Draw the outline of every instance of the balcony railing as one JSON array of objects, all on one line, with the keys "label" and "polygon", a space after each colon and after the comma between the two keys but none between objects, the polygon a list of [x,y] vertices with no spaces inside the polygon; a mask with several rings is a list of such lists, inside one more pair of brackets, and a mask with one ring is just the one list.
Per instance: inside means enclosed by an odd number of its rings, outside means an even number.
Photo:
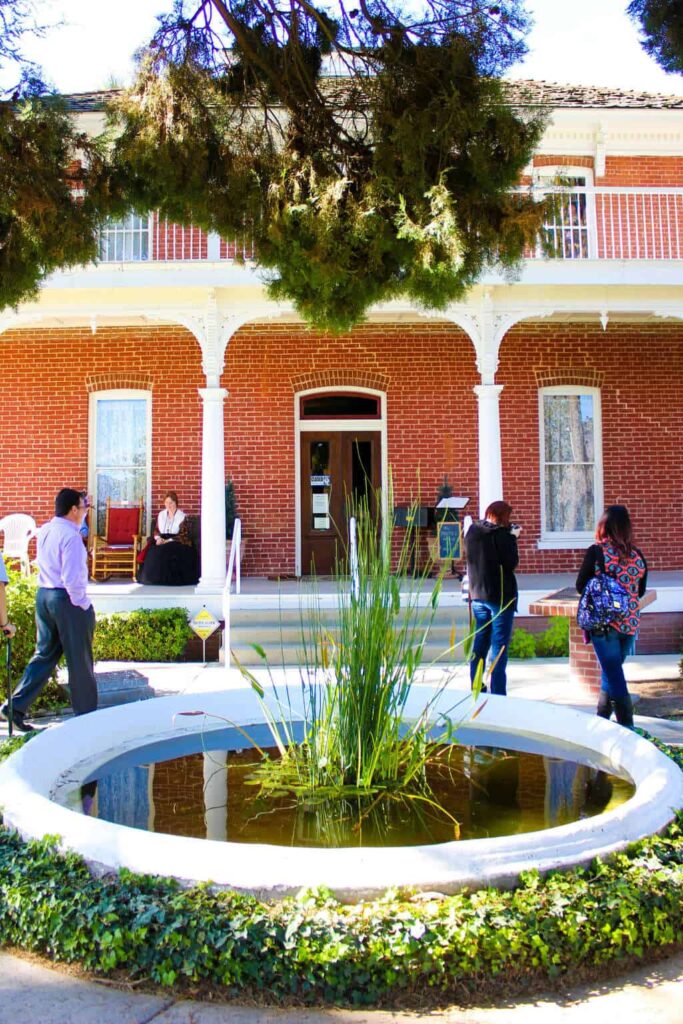
[{"label": "balcony railing", "polygon": [[537,197],[552,196],[554,200],[550,214],[543,228],[543,237],[535,251],[528,253],[529,258],[617,260],[683,260],[683,189],[658,189],[602,188],[598,187],[535,191]]},{"label": "balcony railing", "polygon": [[248,260],[253,256],[253,238],[247,231],[239,238],[225,240],[216,235],[211,235],[192,225],[186,226],[176,225],[154,213],[144,217],[130,215],[122,221],[112,221],[99,235],[99,259],[101,263],[142,262],[187,262],[233,260],[237,259]]},{"label": "balcony railing", "polygon": [[[525,255],[531,259],[595,260],[683,260],[683,189],[572,188],[536,190],[534,194],[540,199],[549,195],[556,197],[537,246]],[[195,262],[252,259],[254,249],[252,236],[247,232],[240,239],[225,240],[194,227],[175,225],[153,213],[146,217],[132,215],[121,222],[113,223],[101,232],[99,243],[100,262],[137,262],[162,263],[185,261]]]}]

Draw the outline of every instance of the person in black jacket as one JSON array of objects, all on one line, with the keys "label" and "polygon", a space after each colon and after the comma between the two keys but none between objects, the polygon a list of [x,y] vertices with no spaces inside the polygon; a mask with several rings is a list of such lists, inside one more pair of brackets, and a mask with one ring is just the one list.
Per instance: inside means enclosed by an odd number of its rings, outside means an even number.
[{"label": "person in black jacket", "polygon": [[510,524],[512,507],[504,501],[495,501],[487,507],[484,520],[473,523],[465,537],[470,600],[475,629],[469,675],[473,684],[480,665],[484,666],[490,649],[493,667],[491,674],[491,693],[506,695],[506,669],[509,645],[517,603],[517,584],[514,571],[518,563],[517,537],[521,528]]},{"label": "person in black jacket", "polygon": [[632,702],[622,667],[626,657],[633,652],[640,623],[640,598],[645,594],[647,582],[647,563],[641,551],[633,545],[631,520],[627,508],[622,505],[607,506],[596,528],[596,543],[587,548],[576,582],[576,589],[582,594],[589,580],[599,573],[607,573],[617,579],[628,594],[629,611],[608,626],[588,634],[601,667],[601,688],[597,710],[599,716],[609,719],[614,710],[618,724],[633,728]]}]

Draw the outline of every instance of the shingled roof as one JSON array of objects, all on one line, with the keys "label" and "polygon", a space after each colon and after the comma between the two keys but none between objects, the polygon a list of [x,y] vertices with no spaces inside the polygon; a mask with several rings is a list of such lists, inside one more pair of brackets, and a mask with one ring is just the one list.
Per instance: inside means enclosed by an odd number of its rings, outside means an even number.
[{"label": "shingled roof", "polygon": [[524,104],[537,104],[555,108],[578,107],[582,108],[671,109],[683,109],[683,96],[669,95],[618,89],[607,87],[559,84],[536,80],[512,80],[507,83],[515,101]]},{"label": "shingled roof", "polygon": [[[561,84],[535,80],[512,80],[506,82],[513,101],[522,105],[540,105],[553,108],[651,109],[683,109],[683,96],[670,95],[617,89],[606,87]],[[102,111],[106,100],[116,95],[117,90],[102,90],[68,95],[64,97],[70,110],[77,113]]]}]

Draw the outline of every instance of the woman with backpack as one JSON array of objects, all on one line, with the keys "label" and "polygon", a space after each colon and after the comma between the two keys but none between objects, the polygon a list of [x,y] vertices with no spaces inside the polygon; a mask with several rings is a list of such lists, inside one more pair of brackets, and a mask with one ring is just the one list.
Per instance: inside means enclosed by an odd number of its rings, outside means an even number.
[{"label": "woman with backpack", "polygon": [[606,624],[598,625],[587,631],[602,671],[601,689],[597,709],[598,716],[609,719],[614,710],[618,724],[633,728],[633,707],[622,666],[627,656],[633,652],[640,622],[640,599],[645,593],[647,581],[647,563],[642,553],[632,544],[632,527],[629,512],[624,505],[611,505],[605,510],[596,527],[596,543],[588,548],[576,581],[576,588],[582,595],[590,581],[603,574],[614,578],[625,592],[623,604],[624,610]]}]

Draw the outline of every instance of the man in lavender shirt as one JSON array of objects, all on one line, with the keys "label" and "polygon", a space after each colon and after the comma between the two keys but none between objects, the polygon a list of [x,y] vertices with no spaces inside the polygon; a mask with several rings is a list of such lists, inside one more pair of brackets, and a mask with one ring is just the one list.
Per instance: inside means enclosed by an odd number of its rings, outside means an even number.
[{"label": "man in lavender shirt", "polygon": [[[12,721],[16,731],[27,732],[32,728],[26,721],[28,709],[47,683],[63,652],[67,663],[71,702],[76,716],[87,713],[97,708],[97,689],[93,666],[92,644],[95,625],[95,611],[86,593],[87,577],[87,555],[80,531],[87,508],[87,502],[79,491],[64,487],[55,497],[55,517],[41,528],[38,534],[37,559],[39,571],[36,605],[37,639],[36,649],[13,695]],[[0,709],[0,716],[7,719],[8,707],[5,703]]]}]

